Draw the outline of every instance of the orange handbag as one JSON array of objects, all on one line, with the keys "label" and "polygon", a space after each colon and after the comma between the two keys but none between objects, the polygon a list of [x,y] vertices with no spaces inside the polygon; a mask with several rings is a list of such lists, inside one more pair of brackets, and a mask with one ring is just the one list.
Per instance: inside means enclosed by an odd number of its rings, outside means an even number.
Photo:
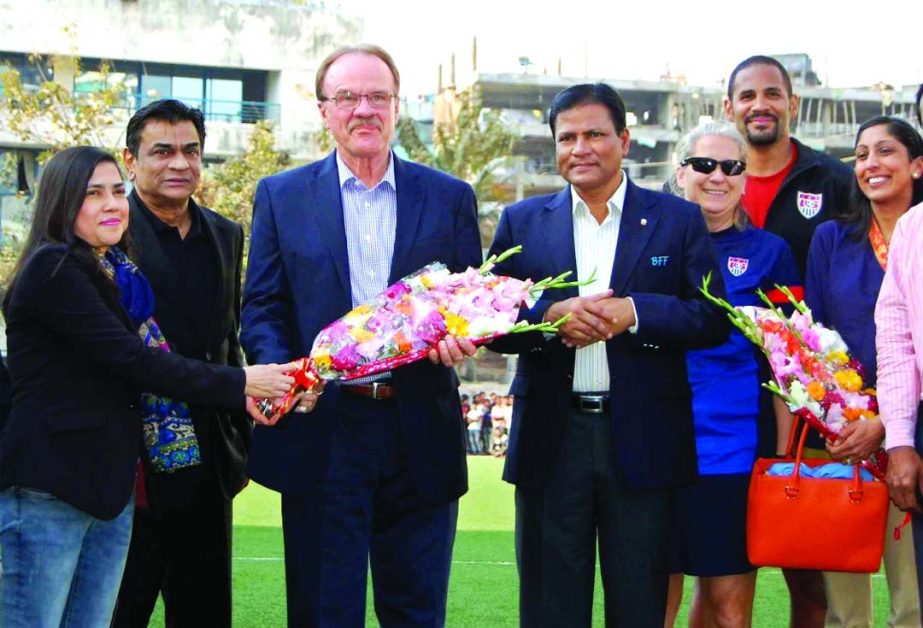
[{"label": "orange handbag", "polygon": [[[831,571],[876,573],[880,567],[883,549],[889,497],[886,485],[878,480],[863,481],[856,465],[854,479],[841,479],[801,477],[800,463],[816,468],[831,461],[820,459],[803,459],[804,442],[809,428],[804,424],[794,458],[758,458],[754,465],[748,494],[747,539],[748,558],[753,565]],[[794,462],[794,470],[792,476],[773,476],[765,474],[769,467],[778,462]],[[787,452],[791,454],[799,419],[795,420],[789,440]]]}]

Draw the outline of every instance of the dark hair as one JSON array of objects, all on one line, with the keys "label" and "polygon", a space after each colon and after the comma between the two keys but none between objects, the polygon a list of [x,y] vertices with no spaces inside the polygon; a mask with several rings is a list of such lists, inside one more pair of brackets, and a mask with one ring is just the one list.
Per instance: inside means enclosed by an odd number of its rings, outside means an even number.
[{"label": "dark hair", "polygon": [[399,95],[400,85],[400,75],[396,65],[390,54],[379,46],[372,44],[358,44],[350,46],[343,46],[333,51],[323,60],[318,68],[315,79],[315,97],[319,100],[327,100],[328,96],[323,93],[323,83],[327,73],[332,64],[341,57],[354,53],[370,55],[378,58],[385,63],[392,75],[394,84],[394,93]]},{"label": "dark hair", "polygon": [[585,104],[601,104],[609,111],[610,117],[617,133],[621,134],[626,128],[626,109],[623,101],[615,89],[604,83],[596,83],[594,84],[580,84],[569,87],[563,90],[556,95],[550,107],[549,114],[549,123],[553,139],[555,136],[557,116],[562,112]]},{"label": "dark hair", "polygon": [[727,95],[729,100],[733,100],[733,90],[737,75],[741,71],[754,65],[768,65],[777,68],[781,74],[789,96],[793,95],[793,90],[791,78],[788,71],[781,62],[772,57],[763,55],[754,55],[740,62],[732,71],[728,80]]},{"label": "dark hair", "polygon": [[146,123],[150,120],[158,120],[176,124],[185,121],[192,122],[198,134],[200,144],[203,148],[206,135],[203,112],[199,109],[188,106],[182,102],[174,99],[162,99],[153,102],[136,111],[128,123],[126,133],[126,145],[129,152],[137,158],[141,141],[141,136]]},{"label": "dark hair", "polygon": [[915,110],[917,121],[921,128],[923,128],[923,112],[921,112],[921,99],[923,99],[923,84],[922,82],[917,91],[915,99]]},{"label": "dark hair", "polygon": [[[66,244],[72,254],[91,265],[96,264],[92,251],[75,233],[75,223],[86,196],[87,185],[98,165],[111,162],[118,170],[118,164],[113,155],[99,148],[90,146],[78,146],[62,150],[51,158],[44,167],[39,186],[31,226],[22,251],[9,278],[7,296],[11,294],[18,275],[36,249],[47,243]],[[127,253],[127,229],[119,244]]]},{"label": "dark hair", "polygon": [[[857,131],[854,146],[858,145],[859,138],[865,130],[877,126],[886,125],[887,131],[907,149],[908,156],[911,161],[923,155],[923,138],[906,120],[891,116],[875,116],[862,124]],[[867,237],[872,217],[872,210],[870,201],[861,190],[855,177],[851,185],[850,196],[846,211],[836,219],[843,223],[851,223],[855,225],[855,229],[851,236],[858,240]],[[923,202],[923,179],[912,179],[912,198],[909,208]]]}]

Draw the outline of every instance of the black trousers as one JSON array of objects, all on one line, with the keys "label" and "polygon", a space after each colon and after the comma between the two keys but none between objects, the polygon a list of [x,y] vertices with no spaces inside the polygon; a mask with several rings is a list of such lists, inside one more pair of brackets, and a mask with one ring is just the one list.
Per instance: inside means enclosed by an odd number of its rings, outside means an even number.
[{"label": "black trousers", "polygon": [[147,628],[158,594],[163,593],[167,627],[231,627],[231,540],[232,506],[212,476],[208,476],[201,481],[195,496],[185,507],[178,509],[157,508],[156,514],[147,508],[138,508],[135,513],[133,530],[129,552],[112,625],[118,628]]},{"label": "black trousers", "polygon": [[644,627],[658,628],[663,625],[666,604],[669,570],[671,489],[635,489],[627,485],[615,465],[609,413],[591,414],[572,410],[563,419],[565,426],[561,448],[552,464],[549,482],[541,489],[516,488],[516,549],[520,578],[520,625],[526,628],[547,627],[578,628],[591,626],[597,542],[604,595],[606,626]]}]

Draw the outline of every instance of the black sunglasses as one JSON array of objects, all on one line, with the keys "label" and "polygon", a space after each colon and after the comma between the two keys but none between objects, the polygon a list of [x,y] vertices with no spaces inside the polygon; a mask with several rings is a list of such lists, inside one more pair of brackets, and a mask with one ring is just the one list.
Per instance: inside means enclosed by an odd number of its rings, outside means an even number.
[{"label": "black sunglasses", "polygon": [[711,158],[703,157],[689,157],[681,162],[681,166],[691,165],[694,171],[704,174],[711,174],[718,165],[726,176],[737,176],[744,172],[746,168],[746,162],[738,160],[723,160],[719,161]]}]

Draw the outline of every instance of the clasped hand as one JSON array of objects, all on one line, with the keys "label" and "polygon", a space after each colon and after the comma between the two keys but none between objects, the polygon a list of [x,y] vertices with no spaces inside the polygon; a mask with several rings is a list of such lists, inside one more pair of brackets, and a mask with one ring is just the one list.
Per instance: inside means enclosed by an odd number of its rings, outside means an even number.
[{"label": "clasped hand", "polygon": [[581,348],[599,341],[606,341],[624,332],[636,324],[634,309],[629,298],[612,297],[612,289],[598,294],[584,297],[575,297],[554,303],[546,310],[545,321],[552,322],[558,320],[566,315],[570,314],[570,318],[559,328],[558,332],[566,346],[573,348]]}]

